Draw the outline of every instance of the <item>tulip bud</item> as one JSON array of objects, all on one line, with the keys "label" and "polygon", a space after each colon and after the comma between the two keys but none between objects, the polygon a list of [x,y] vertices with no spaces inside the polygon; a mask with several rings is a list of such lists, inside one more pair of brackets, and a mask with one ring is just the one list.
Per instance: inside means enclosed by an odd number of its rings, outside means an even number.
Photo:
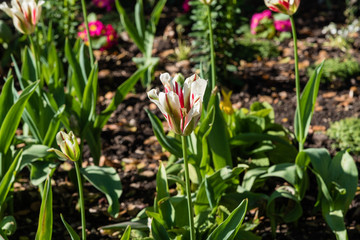
[{"label": "tulip bud", "polygon": [[70,131],[68,135],[65,132],[61,131],[57,133],[56,138],[57,143],[62,151],[52,148],[47,151],[51,152],[55,152],[61,160],[65,160],[63,161],[69,160],[74,161],[78,161],[80,157],[80,149],[76,138],[72,131]]},{"label": "tulip bud", "polygon": [[184,81],[184,77],[180,74],[177,74],[172,80],[168,73],[160,74],[160,79],[165,88],[165,92],[161,92],[158,94],[154,88],[147,93],[150,100],[157,105],[167,121],[170,129],[179,135],[186,136],[190,134],[195,128],[201,116],[202,104],[203,96],[206,88],[207,82],[206,80],[200,78],[196,75],[191,76]]},{"label": "tulip bud", "polygon": [[213,0],[200,0],[202,3],[206,5],[210,5],[212,1]]},{"label": "tulip bud", "polygon": [[300,0],[265,0],[265,3],[268,8],[273,11],[281,13],[288,15],[293,15],[297,10],[300,4]]},{"label": "tulip bud", "polygon": [[34,32],[38,21],[39,21],[41,15],[42,5],[45,1],[39,1],[37,4],[35,0],[11,0],[11,8],[4,2],[0,4],[0,10],[4,11],[7,15],[13,19],[13,23],[16,29],[20,32],[24,34],[28,35]]}]

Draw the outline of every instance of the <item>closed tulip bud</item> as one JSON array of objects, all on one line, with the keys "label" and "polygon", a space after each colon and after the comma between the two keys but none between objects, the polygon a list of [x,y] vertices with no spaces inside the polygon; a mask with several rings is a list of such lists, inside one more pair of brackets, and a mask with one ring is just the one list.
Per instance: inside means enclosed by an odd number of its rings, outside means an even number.
[{"label": "closed tulip bud", "polygon": [[273,11],[289,15],[293,15],[297,10],[300,4],[300,0],[265,0],[265,3],[268,8]]},{"label": "closed tulip bud", "polygon": [[34,32],[41,15],[42,6],[44,3],[44,1],[39,1],[38,3],[34,0],[11,0],[11,8],[4,2],[0,4],[0,10],[4,11],[7,15],[13,19],[13,23],[16,29],[20,32],[24,34],[28,35]]},{"label": "closed tulip bud", "polygon": [[70,131],[68,135],[65,132],[61,131],[57,133],[56,138],[57,143],[61,150],[62,151],[52,148],[47,151],[51,152],[55,152],[61,160],[65,160],[63,161],[69,160],[74,161],[78,161],[80,157],[80,149],[76,138],[72,131]]},{"label": "closed tulip bud", "polygon": [[169,128],[177,134],[184,136],[188,136],[195,128],[201,116],[203,96],[207,85],[207,80],[202,79],[195,74],[184,81],[184,77],[179,74],[172,79],[168,73],[161,74],[160,79],[165,88],[165,92],[157,93],[157,90],[153,89],[147,93],[150,100],[156,104],[168,122]]},{"label": "closed tulip bud", "polygon": [[213,0],[200,0],[202,3],[206,5],[210,5],[212,1]]}]

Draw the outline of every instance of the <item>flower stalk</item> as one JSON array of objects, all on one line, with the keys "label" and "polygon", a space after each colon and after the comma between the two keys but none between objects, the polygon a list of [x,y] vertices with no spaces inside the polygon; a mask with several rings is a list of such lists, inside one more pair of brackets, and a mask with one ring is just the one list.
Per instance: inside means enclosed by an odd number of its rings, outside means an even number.
[{"label": "flower stalk", "polygon": [[216,73],[215,56],[214,42],[213,35],[212,23],[211,14],[211,6],[212,5],[208,4],[207,5],[208,24],[209,30],[210,50],[211,62],[211,89],[214,89],[216,84]]},{"label": "flower stalk", "polygon": [[83,194],[83,190],[82,177],[80,171],[80,161],[76,161],[75,164],[76,174],[78,183],[79,199],[80,208],[81,214],[82,234],[82,239],[85,240],[86,240],[86,226],[85,209],[84,198]]},{"label": "flower stalk", "polygon": [[90,58],[91,66],[93,69],[94,65],[94,59],[92,46],[92,42],[91,40],[89,28],[87,16],[87,12],[86,7],[85,0],[81,0],[82,6],[83,15],[84,19],[85,26],[87,34],[87,36],[89,43],[89,47],[88,45]]},{"label": "flower stalk", "polygon": [[298,117],[299,137],[299,151],[302,151],[304,147],[303,141],[304,139],[302,125],[302,118],[300,110],[301,109],[300,94],[300,82],[298,66],[298,54],[297,41],[297,37],[295,23],[293,16],[294,15],[290,15],[290,19],[292,28],[293,42],[294,46],[295,74],[296,93],[297,107],[297,111],[296,113]]},{"label": "flower stalk", "polygon": [[194,222],[193,215],[194,217],[193,208],[191,194],[191,189],[189,172],[188,163],[187,151],[186,136],[182,136],[182,147],[183,151],[184,167],[185,173],[186,191],[188,207],[188,213],[190,232],[190,238],[191,240],[195,240],[195,231]]}]

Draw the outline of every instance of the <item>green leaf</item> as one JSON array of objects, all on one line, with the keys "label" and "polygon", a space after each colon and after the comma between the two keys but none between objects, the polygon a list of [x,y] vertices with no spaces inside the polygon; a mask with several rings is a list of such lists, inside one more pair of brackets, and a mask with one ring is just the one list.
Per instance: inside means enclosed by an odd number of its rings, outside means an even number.
[{"label": "green leaf", "polygon": [[143,0],[137,0],[137,2],[135,5],[135,22],[138,34],[139,34],[140,38],[144,39],[145,33],[145,22],[144,17],[143,4]]},{"label": "green leaf", "polygon": [[60,214],[61,219],[68,232],[69,233],[72,240],[80,240],[80,237],[79,236],[74,230],[65,220],[66,219],[64,219],[62,214]]},{"label": "green leaf", "polygon": [[131,221],[132,222],[129,221],[125,222],[119,223],[103,226],[102,225],[101,229],[108,230],[112,230],[116,231],[118,230],[122,230],[128,227],[129,225],[132,229],[143,230],[148,230],[148,226],[146,223]]},{"label": "green leaf", "polygon": [[130,240],[131,234],[131,227],[132,226],[128,225],[125,230],[125,231],[122,236],[121,239],[122,240]]},{"label": "green leaf", "polygon": [[39,218],[38,227],[36,235],[35,240],[49,240],[52,238],[53,220],[53,213],[52,204],[53,198],[52,194],[51,179],[49,174],[44,186],[44,191],[42,195],[42,201],[41,205]]},{"label": "green leaf", "polygon": [[48,127],[47,125],[48,129],[44,138],[43,143],[44,145],[51,146],[55,139],[56,133],[58,132],[60,124],[60,120],[63,115],[63,114],[65,111],[65,105],[62,105],[55,114],[50,122],[49,126]]},{"label": "green leaf", "polygon": [[95,117],[96,104],[97,98],[97,94],[98,72],[98,67],[95,63],[94,67],[91,72],[89,78],[85,87],[81,108],[80,125],[82,126],[82,130],[85,130],[88,122]]},{"label": "green leaf", "polygon": [[244,219],[247,209],[248,202],[245,198],[239,205],[226,219],[226,220],[217,227],[210,235],[207,239],[208,240],[220,240],[218,239],[227,240],[233,240],[239,230]]},{"label": "green leaf", "polygon": [[0,139],[0,152],[6,154],[6,153],[9,148],[14,135],[21,119],[21,116],[27,102],[32,94],[33,94],[39,83],[39,81],[37,81],[29,85],[21,94],[19,98],[16,102],[10,109],[7,114],[1,126],[0,131],[0,136],[2,136]]},{"label": "green leaf", "polygon": [[[300,107],[302,108],[297,107],[295,114],[294,124],[295,132],[296,137],[298,141],[304,143],[306,139],[313,114],[314,110],[319,89],[320,82],[321,78],[324,61],[318,66],[317,66],[314,72],[309,80],[306,85],[301,95],[300,102]],[[302,134],[303,139],[300,139],[300,125],[301,123],[303,133]],[[301,119],[302,120],[300,123],[298,116],[298,111],[300,111]]]},{"label": "green leaf", "polygon": [[109,205],[108,211],[112,216],[117,217],[120,209],[119,203],[118,199],[119,199],[122,193],[122,187],[120,178],[118,174],[114,168],[110,167],[89,166],[85,168],[81,168],[81,172],[84,176],[93,186],[106,195]]},{"label": "green leaf", "polygon": [[348,237],[346,227],[344,222],[344,218],[343,214],[341,210],[335,210],[337,211],[326,212],[324,215],[324,217],[326,221],[329,226],[333,231],[335,233],[336,237],[337,240],[348,240]]},{"label": "green leaf", "polygon": [[229,138],[226,130],[227,128],[223,115],[219,107],[219,100],[220,99],[216,98],[214,108],[215,106],[215,117],[212,129],[208,137],[209,145],[211,150],[212,156],[212,160],[216,171],[226,166],[233,167],[229,142]]},{"label": "green leaf", "polygon": [[1,126],[3,121],[14,102],[14,98],[13,91],[12,92],[14,85],[14,80],[12,76],[12,74],[6,81],[1,91],[0,100],[0,107],[1,105],[0,112],[0,126]]},{"label": "green leaf", "polygon": [[[21,71],[22,75],[22,79],[31,80],[29,81],[34,82],[38,80],[38,78],[36,72],[36,65],[34,57],[30,49],[31,48],[25,47],[23,54],[22,63],[22,69]],[[21,87],[25,87],[25,85]]]},{"label": "green leaf", "polygon": [[68,39],[66,39],[65,46],[65,55],[71,67],[72,71],[72,77],[71,82],[75,89],[76,95],[78,97],[79,101],[82,101],[83,96],[83,92],[85,85],[85,80],[83,77],[83,75],[79,64],[70,46]]},{"label": "green leaf", "polygon": [[101,112],[99,116],[97,116],[94,126],[99,129],[103,128],[113,112],[114,111],[116,110],[118,105],[124,100],[128,92],[131,91],[141,76],[143,72],[145,72],[147,68],[147,66],[144,67],[139,69],[128,79],[118,87],[115,93],[115,95],[111,102],[106,109]]},{"label": "green leaf", "polygon": [[295,173],[296,169],[296,165],[292,163],[284,163],[280,164],[274,165],[268,168],[267,173],[262,175],[261,178],[275,177],[279,177],[285,180],[294,186],[296,183],[296,177]]},{"label": "green leaf", "polygon": [[155,240],[170,240],[170,239],[166,231],[166,230],[163,225],[162,225],[157,221],[153,217],[151,225],[151,231],[153,236]]},{"label": "green leaf", "polygon": [[182,157],[182,150],[180,141],[174,138],[165,135],[161,121],[157,118],[157,116],[147,109],[145,109],[150,119],[153,128],[154,134],[159,142],[161,146],[171,153],[178,157]]},{"label": "green leaf", "polygon": [[[7,195],[10,190],[12,185],[15,180],[16,175],[19,168],[20,162],[21,162],[22,150],[19,151],[19,152],[3,177],[0,183],[0,206],[2,206],[6,199]],[[2,159],[1,159],[2,161],[4,160]]]},{"label": "green leaf", "polygon": [[[295,189],[289,186],[282,186],[274,191],[271,195],[268,201],[267,208],[267,214],[274,223],[276,220],[280,220],[286,222],[286,223],[293,222],[297,220],[301,217],[302,213],[302,208],[300,202],[294,194],[295,193]],[[276,201],[280,199],[287,199],[287,202],[281,201]]]},{"label": "green leaf", "polygon": [[167,179],[165,167],[163,165],[161,161],[159,167],[156,177],[156,190],[157,192],[156,203],[158,207],[160,215],[165,222],[167,227],[171,228],[172,224],[172,208],[170,202],[167,200],[170,196]]},{"label": "green leaf", "polygon": [[125,28],[127,32],[136,45],[142,53],[145,53],[144,39],[140,37],[139,33],[138,33],[136,28],[133,24],[131,20],[129,18],[125,10],[120,3],[119,0],[116,0],[115,2],[118,13],[119,13],[122,24]]},{"label": "green leaf", "polygon": [[150,17],[150,22],[152,29],[152,35],[155,35],[156,27],[160,18],[161,14],[162,11],[166,3],[166,0],[160,0],[156,5],[153,10]]}]

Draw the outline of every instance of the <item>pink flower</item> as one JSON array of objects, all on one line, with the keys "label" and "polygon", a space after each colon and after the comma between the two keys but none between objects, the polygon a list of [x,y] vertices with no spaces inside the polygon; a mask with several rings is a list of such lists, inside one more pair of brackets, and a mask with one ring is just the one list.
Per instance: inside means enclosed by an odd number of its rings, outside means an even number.
[{"label": "pink flower", "polygon": [[94,5],[100,8],[106,8],[107,11],[111,11],[113,7],[114,3],[114,0],[94,0],[92,1]]},{"label": "pink flower", "polygon": [[185,0],[182,5],[182,7],[185,13],[189,12],[190,11],[190,7],[189,2],[191,0]]},{"label": "pink flower", "polygon": [[264,10],[263,12],[254,14],[251,19],[250,29],[252,34],[256,34],[256,29],[262,19],[266,18],[271,19],[272,17],[271,11],[269,10]]},{"label": "pink flower", "polygon": [[289,19],[285,20],[278,20],[274,21],[274,25],[276,30],[280,32],[286,32],[291,31],[291,23]]},{"label": "pink flower", "polygon": [[104,30],[105,28],[104,24],[101,22],[97,20],[98,21],[89,22],[89,29],[90,35],[91,37],[96,36],[100,36]]},{"label": "pink flower", "polygon": [[114,46],[117,42],[118,36],[116,31],[111,24],[107,24],[105,30],[105,34],[107,38],[107,42],[106,43],[100,50],[105,50],[110,48]]}]

